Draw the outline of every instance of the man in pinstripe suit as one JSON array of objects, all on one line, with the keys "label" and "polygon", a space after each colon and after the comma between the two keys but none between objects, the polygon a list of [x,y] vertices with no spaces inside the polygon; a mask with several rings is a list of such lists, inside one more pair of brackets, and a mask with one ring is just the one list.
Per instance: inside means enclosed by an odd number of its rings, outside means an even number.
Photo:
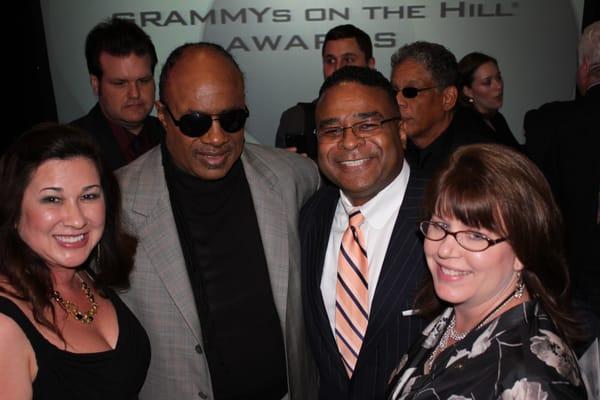
[{"label": "man in pinstripe suit", "polygon": [[[328,78],[321,88],[316,110],[319,163],[322,172],[340,188],[322,187],[302,209],[300,221],[303,305],[308,335],[319,370],[319,399],[384,399],[388,380],[395,365],[423,328],[421,319],[411,314],[415,293],[426,268],[424,262],[422,244],[417,232],[417,221],[425,180],[412,172],[404,159],[404,138],[400,128],[401,122],[393,88],[387,79],[377,71],[359,67],[345,67]],[[349,214],[362,213],[364,220],[359,227],[366,242],[364,250],[368,259],[368,272],[360,279],[368,288],[368,302],[363,313],[368,315],[367,331],[362,332],[341,305],[340,291],[346,290],[352,299],[355,293],[343,280],[338,265],[343,232],[348,228]],[[342,323],[354,337],[344,337]]]}]

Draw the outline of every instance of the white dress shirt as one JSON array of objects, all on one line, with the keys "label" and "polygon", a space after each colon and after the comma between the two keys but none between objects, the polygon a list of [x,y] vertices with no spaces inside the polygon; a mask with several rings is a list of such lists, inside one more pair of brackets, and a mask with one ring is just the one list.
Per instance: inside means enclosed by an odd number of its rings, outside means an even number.
[{"label": "white dress shirt", "polygon": [[333,333],[335,329],[335,312],[337,273],[339,251],[343,234],[348,227],[350,211],[359,209],[363,215],[364,220],[360,227],[363,233],[366,243],[369,268],[368,276],[369,294],[369,307],[370,309],[388,245],[407,187],[410,173],[409,164],[404,160],[402,170],[393,181],[362,206],[355,207],[340,189],[340,198],[337,205],[327,247],[320,287],[325,307]]}]

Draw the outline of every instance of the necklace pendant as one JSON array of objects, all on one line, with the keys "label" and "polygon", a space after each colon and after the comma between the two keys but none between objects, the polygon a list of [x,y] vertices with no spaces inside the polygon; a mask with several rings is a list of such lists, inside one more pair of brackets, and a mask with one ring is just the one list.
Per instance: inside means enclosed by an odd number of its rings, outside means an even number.
[{"label": "necklace pendant", "polygon": [[78,274],[78,276],[81,281],[81,289],[91,304],[91,308],[85,313],[81,312],[75,304],[67,300],[63,299],[59,292],[55,290],[51,293],[50,297],[58,303],[65,311],[68,315],[72,315],[74,319],[83,323],[86,324],[92,323],[97,312],[97,304],[95,301],[94,295],[91,290],[82,278]]}]

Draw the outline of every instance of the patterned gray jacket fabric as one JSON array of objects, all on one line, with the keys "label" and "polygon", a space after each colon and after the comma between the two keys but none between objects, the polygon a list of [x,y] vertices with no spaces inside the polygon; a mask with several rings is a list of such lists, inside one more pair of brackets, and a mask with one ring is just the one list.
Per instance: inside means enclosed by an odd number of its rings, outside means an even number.
[{"label": "patterned gray jacket fabric", "polygon": [[[145,385],[139,399],[148,400],[213,398],[207,360],[204,354],[200,324],[176,227],[162,165],[161,150],[158,146],[117,172],[122,192],[123,210],[126,226],[139,240],[130,290],[120,294],[148,332],[152,349],[152,358]],[[317,167],[312,161],[283,150],[246,143],[241,157],[252,196],[268,268],[275,304],[281,323],[285,341],[290,399],[311,399],[316,391],[316,374],[312,357],[306,343],[300,296],[300,252],[297,226],[299,209],[320,184]]]}]

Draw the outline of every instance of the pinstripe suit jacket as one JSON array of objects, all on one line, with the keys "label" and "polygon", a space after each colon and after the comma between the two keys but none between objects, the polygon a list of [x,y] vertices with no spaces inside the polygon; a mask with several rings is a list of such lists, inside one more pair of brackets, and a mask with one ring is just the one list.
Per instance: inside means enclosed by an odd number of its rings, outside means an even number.
[{"label": "pinstripe suit jacket", "polygon": [[417,226],[424,187],[426,180],[411,171],[407,189],[393,229],[372,303],[367,330],[352,379],[348,379],[332,332],[323,301],[320,285],[328,240],[339,195],[339,190],[331,187],[324,187],[316,193],[302,209],[300,227],[302,255],[302,294],[307,331],[319,372],[319,399],[355,400],[384,399],[388,381],[392,371],[425,326],[421,318],[401,316],[401,311],[413,308],[414,297],[426,270],[422,242],[418,234]]},{"label": "pinstripe suit jacket", "polygon": [[[201,327],[177,232],[164,174],[160,145],[117,172],[122,190],[124,218],[127,228],[139,238],[131,289],[121,294],[124,300],[140,320],[148,332],[152,348],[152,358],[146,382],[140,395],[142,400],[189,399],[213,399],[208,363],[203,350]],[[275,304],[281,323],[285,342],[288,367],[289,398],[301,400],[314,398],[316,391],[316,371],[306,340],[300,300],[300,254],[297,225],[299,209],[319,186],[319,176],[315,164],[311,161],[283,150],[247,144],[241,157],[251,192],[267,263]]]}]

